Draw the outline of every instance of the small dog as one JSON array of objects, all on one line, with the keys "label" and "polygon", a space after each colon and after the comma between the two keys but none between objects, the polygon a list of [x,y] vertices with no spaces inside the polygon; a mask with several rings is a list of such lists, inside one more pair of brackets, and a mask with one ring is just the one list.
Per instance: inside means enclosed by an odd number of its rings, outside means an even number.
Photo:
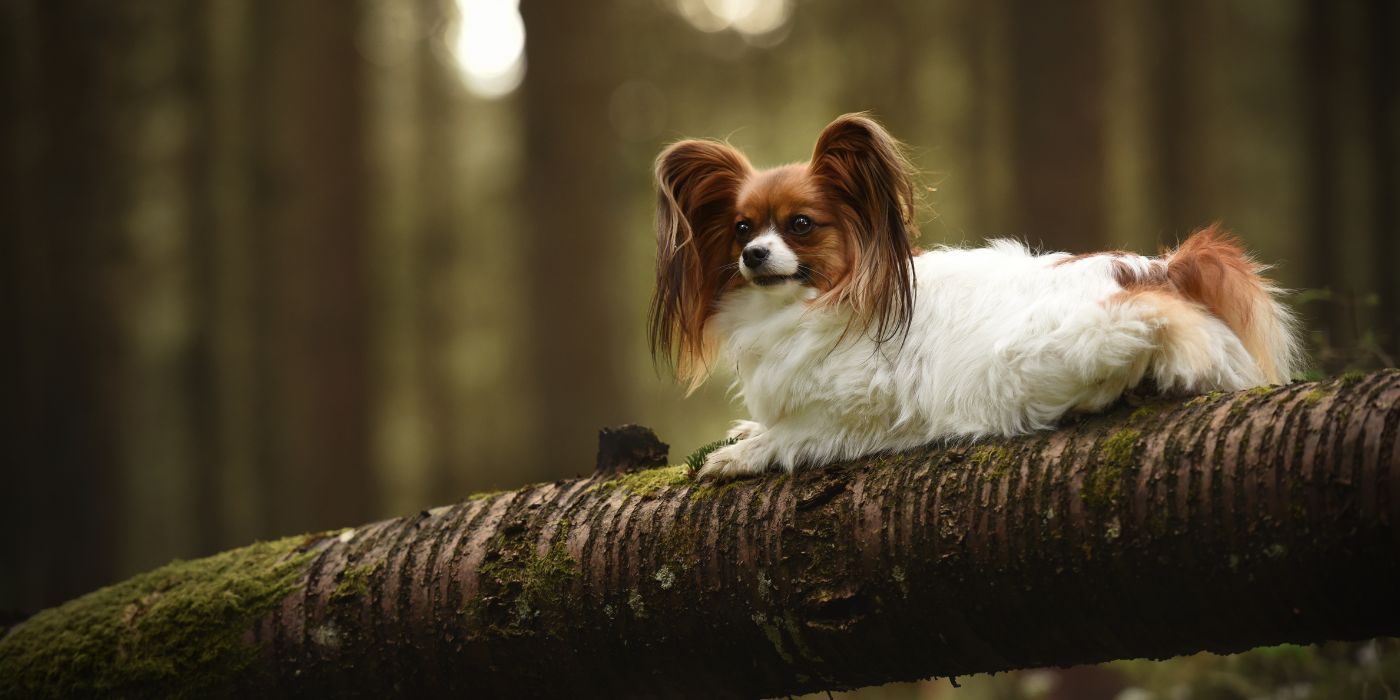
[{"label": "small dog", "polygon": [[1293,316],[1277,299],[1279,292],[1233,239],[1211,226],[1158,259],[1118,251],[1083,255],[1035,254],[1020,243],[999,239],[978,250],[943,247],[920,253],[911,246],[915,197],[911,168],[901,146],[874,120],[856,113],[835,119],[820,135],[810,162],[756,171],[741,153],[723,142],[687,139],[667,147],[656,161],[658,255],[649,329],[653,354],[673,360],[679,378],[694,388],[705,380],[718,356],[732,363],[751,421],[738,421],[729,435],[738,442],[710,453],[699,477],[734,477],[776,466],[787,470],[951,438],[1013,435],[1051,427],[1069,411],[1100,411],[1146,380],[1163,393],[1194,393],[1287,383],[1300,358]]}]

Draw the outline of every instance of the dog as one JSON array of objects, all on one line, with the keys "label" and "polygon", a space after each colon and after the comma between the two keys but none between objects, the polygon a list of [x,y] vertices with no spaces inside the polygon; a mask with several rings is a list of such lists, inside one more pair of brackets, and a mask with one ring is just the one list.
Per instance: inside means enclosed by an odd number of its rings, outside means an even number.
[{"label": "dog", "polygon": [[995,240],[980,248],[914,249],[916,199],[913,172],[902,145],[864,113],[837,117],[819,136],[810,161],[758,171],[728,143],[687,139],[668,146],[657,158],[656,277],[648,325],[653,356],[673,362],[677,377],[694,390],[720,361],[732,366],[751,420],[738,421],[728,435],[738,441],[709,454],[697,477],[733,478],[774,467],[787,470],[952,439],[1015,435],[1051,428],[1067,413],[1100,411],[1145,382],[1164,394],[1185,394],[1287,383],[1301,360],[1295,320],[1273,285],[1235,239],[1212,225],[1158,258],[1123,252],[1038,254],[1017,241]]}]

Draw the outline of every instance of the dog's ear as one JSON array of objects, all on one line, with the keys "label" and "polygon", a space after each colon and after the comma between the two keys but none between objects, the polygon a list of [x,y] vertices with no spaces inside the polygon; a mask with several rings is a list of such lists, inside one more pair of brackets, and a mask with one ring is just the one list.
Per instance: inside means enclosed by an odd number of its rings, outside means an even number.
[{"label": "dog's ear", "polygon": [[902,335],[909,328],[913,303],[913,273],[911,238],[918,234],[914,224],[915,197],[912,168],[902,146],[880,124],[862,113],[842,115],[825,128],[818,140],[810,166],[824,188],[842,204],[843,215],[856,238],[858,256],[847,280],[841,286],[841,300],[851,304],[861,325],[880,343]]},{"label": "dog's ear", "polygon": [[655,161],[658,192],[656,211],[657,254],[655,288],[651,304],[648,328],[653,356],[673,360],[678,378],[694,387],[704,380],[709,368],[711,349],[703,330],[718,298],[732,279],[722,273],[734,261],[732,219],[739,189],[752,170],[744,156],[728,144],[706,140],[687,140],[672,144]]}]

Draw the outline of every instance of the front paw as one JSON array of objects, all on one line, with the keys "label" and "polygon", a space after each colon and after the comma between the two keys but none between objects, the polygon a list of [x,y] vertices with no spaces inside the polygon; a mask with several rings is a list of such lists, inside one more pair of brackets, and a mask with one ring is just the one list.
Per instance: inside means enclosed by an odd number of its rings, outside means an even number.
[{"label": "front paw", "polygon": [[696,479],[728,480],[759,473],[765,470],[767,466],[766,461],[761,460],[749,446],[751,442],[744,441],[716,450],[708,455],[703,466],[696,474]]},{"label": "front paw", "polygon": [[726,439],[739,440],[744,440],[755,436],[763,432],[765,428],[762,424],[748,420],[738,420],[733,423],[731,428],[726,435]]}]

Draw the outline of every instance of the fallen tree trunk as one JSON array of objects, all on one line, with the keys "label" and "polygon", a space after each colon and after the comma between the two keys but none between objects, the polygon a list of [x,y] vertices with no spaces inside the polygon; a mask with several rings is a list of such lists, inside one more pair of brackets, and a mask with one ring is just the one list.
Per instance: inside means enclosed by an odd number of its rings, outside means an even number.
[{"label": "fallen tree trunk", "polygon": [[728,484],[694,484],[682,466],[542,484],[355,529],[267,543],[159,570],[36,615],[0,640],[0,694],[31,696],[114,690],[119,693],[364,694],[767,696],[1008,669],[1244,649],[1264,644],[1362,638],[1400,633],[1400,372],[1390,370],[1331,381],[1131,407],[1026,438],[924,450]]}]

